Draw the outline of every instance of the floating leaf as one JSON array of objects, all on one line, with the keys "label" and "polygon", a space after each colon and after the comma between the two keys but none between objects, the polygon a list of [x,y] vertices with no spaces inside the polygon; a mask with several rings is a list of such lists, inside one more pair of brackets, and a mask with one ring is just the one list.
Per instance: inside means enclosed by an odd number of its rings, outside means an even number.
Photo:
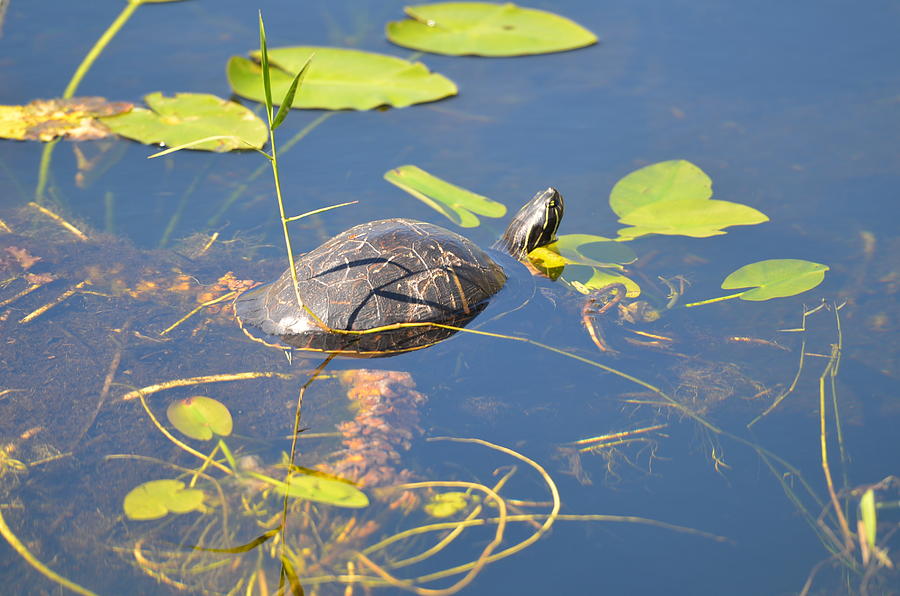
[{"label": "floating leaf", "polygon": [[204,492],[198,489],[186,489],[184,482],[167,479],[146,482],[132,489],[124,498],[123,509],[128,519],[141,520],[159,519],[171,512],[181,514],[193,511],[203,511]]},{"label": "floating leaf", "polygon": [[321,473],[313,473],[296,473],[289,476],[286,483],[276,480],[276,490],[282,494],[293,497],[320,502],[340,507],[355,508],[361,508],[370,505],[366,494],[347,481]]},{"label": "floating leaf", "polygon": [[673,160],[657,163],[638,169],[619,180],[612,189],[609,200],[611,209],[620,217],[624,217],[636,209],[655,202],[694,199],[709,199],[712,195],[712,180],[698,167],[687,160]]},{"label": "floating leaf", "polygon": [[475,498],[464,492],[447,492],[434,495],[429,503],[425,504],[424,509],[430,516],[437,518],[445,518],[453,516],[467,508],[470,500]]},{"label": "floating leaf", "polygon": [[761,261],[744,266],[727,276],[721,285],[722,289],[736,289],[748,287],[756,287],[741,294],[740,299],[751,301],[762,301],[774,298],[793,296],[818,286],[823,280],[829,266],[809,261],[794,259],[774,259]]},{"label": "floating leaf", "polygon": [[583,293],[588,293],[615,283],[625,284],[627,297],[635,297],[641,294],[640,286],[635,282],[618,271],[624,265],[634,262],[637,258],[632,249],[623,243],[600,236],[588,234],[569,234],[559,236],[556,241],[529,254],[530,258],[537,268],[553,279],[557,278],[565,267],[563,279]]},{"label": "floating leaf", "polygon": [[191,145],[189,149],[224,152],[236,149],[261,148],[267,139],[267,127],[258,117],[245,107],[209,94],[179,93],[172,97],[165,97],[159,91],[146,96],[145,100],[151,110],[137,108],[126,114],[101,119],[116,134],[147,144],[160,144],[168,146],[179,146],[210,137],[224,137]]},{"label": "floating leaf", "polygon": [[422,201],[461,227],[476,227],[481,223],[476,214],[497,218],[505,215],[506,207],[502,204],[447,182],[413,165],[404,165],[389,171],[383,175],[385,179]]},{"label": "floating leaf", "polygon": [[230,412],[226,406],[215,399],[203,396],[193,396],[171,403],[167,410],[167,416],[172,425],[185,435],[198,440],[210,440],[214,435],[227,436],[231,434],[233,427],[233,421]]},{"label": "floating leaf", "polygon": [[618,222],[634,226],[618,230],[619,238],[630,239],[649,234],[682,235],[693,237],[706,237],[724,234],[723,228],[738,225],[753,225],[768,221],[768,217],[760,211],[743,204],[717,200],[687,199],[683,200],[655,202],[632,210]]},{"label": "floating leaf", "polygon": [[[296,74],[313,54],[315,55],[294,101],[294,108],[346,109],[367,110],[384,105],[403,107],[413,104],[438,100],[457,93],[456,85],[444,76],[431,72],[421,63],[408,61],[392,56],[339,48],[308,46],[268,49],[272,92],[274,99],[284,98]],[[258,63],[242,57],[234,56],[228,61],[227,74],[230,85],[236,94],[261,102],[265,100],[260,74],[262,69]],[[254,51],[253,56],[258,57],[259,53]]]},{"label": "floating leaf", "polygon": [[405,12],[411,19],[388,23],[385,33],[391,42],[401,46],[434,53],[452,55],[512,56],[558,52],[591,45],[597,42],[596,35],[571,20],[550,12],[520,7],[512,3],[450,2],[405,7]]},{"label": "floating leaf", "polygon": [[641,294],[641,287],[630,278],[614,270],[576,265],[566,268],[564,279],[572,285],[575,289],[584,294],[599,290],[613,284],[622,284],[626,289],[626,297],[635,298]]},{"label": "floating leaf", "polygon": [[559,254],[572,264],[577,264],[597,266],[608,266],[612,264],[624,265],[632,263],[637,260],[637,256],[631,248],[624,243],[615,241],[605,237],[588,234],[567,234],[558,236],[555,242],[546,247]]},{"label": "floating leaf", "polygon": [[541,273],[545,275],[551,280],[555,280],[559,278],[568,262],[564,257],[546,247],[539,247],[527,254],[529,262]]},{"label": "floating leaf", "polygon": [[133,108],[133,104],[126,102],[110,102],[100,97],[79,97],[68,99],[35,100],[24,106],[0,106],[0,138],[19,140],[33,140],[48,141],[64,136],[71,140],[95,140],[110,136],[110,130],[100,122],[97,118],[128,112]]}]

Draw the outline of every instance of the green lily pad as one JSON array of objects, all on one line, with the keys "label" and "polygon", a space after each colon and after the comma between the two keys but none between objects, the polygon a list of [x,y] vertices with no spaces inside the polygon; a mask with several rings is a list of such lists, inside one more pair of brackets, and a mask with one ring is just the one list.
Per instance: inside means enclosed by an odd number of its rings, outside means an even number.
[{"label": "green lily pad", "polygon": [[619,238],[627,240],[648,234],[681,235],[700,238],[724,234],[723,228],[738,225],[752,225],[766,222],[769,218],[761,212],[749,206],[728,201],[687,199],[674,201],[663,201],[649,204],[631,211],[618,222],[634,226],[618,230]]},{"label": "green lily pad", "polygon": [[626,289],[626,297],[633,298],[640,296],[641,288],[636,282],[618,271],[607,269],[577,265],[566,268],[563,279],[584,295],[614,284],[622,284]]},{"label": "green lily pad", "polygon": [[286,483],[278,481],[275,485],[279,493],[289,496],[348,508],[362,508],[369,505],[369,500],[365,493],[348,481],[322,473],[314,472],[312,473],[296,473],[289,476]]},{"label": "green lily pad", "polygon": [[728,275],[721,285],[721,289],[736,289],[748,287],[756,287],[740,295],[741,300],[762,301],[774,298],[792,296],[804,292],[817,286],[823,281],[825,273],[830,268],[826,265],[800,259],[774,259],[761,261],[744,266]]},{"label": "green lily pad", "polygon": [[146,482],[132,489],[124,498],[123,507],[125,514],[129,519],[138,520],[150,520],[162,518],[170,512],[179,514],[204,510],[203,501],[205,496],[202,490],[196,489],[186,489],[184,482],[168,479],[163,479]]},{"label": "green lily pad", "polygon": [[233,427],[233,421],[230,412],[226,406],[215,399],[203,396],[192,396],[169,404],[167,411],[167,416],[172,425],[185,435],[198,440],[210,440],[214,435],[227,436],[231,434]]},{"label": "green lily pad", "polygon": [[561,255],[568,263],[603,267],[613,264],[623,265],[632,263],[637,260],[637,256],[631,248],[624,243],[600,236],[589,234],[566,234],[558,236],[555,242],[547,246],[547,248]]},{"label": "green lily pad", "polygon": [[391,42],[401,46],[434,53],[450,55],[475,55],[501,57],[566,51],[591,45],[598,41],[595,34],[567,18],[545,11],[520,7],[510,3],[499,4],[476,2],[450,2],[405,7],[405,12],[411,19],[388,23],[385,33]]},{"label": "green lily pad", "polygon": [[500,203],[447,182],[413,165],[405,165],[393,169],[384,174],[385,179],[417,198],[461,227],[477,227],[481,222],[476,214],[498,219],[506,214],[506,206]]},{"label": "green lily pad", "polygon": [[[452,81],[437,73],[431,73],[425,65],[392,56],[348,49],[310,46],[276,48],[268,50],[272,95],[275,101],[285,96],[293,81],[295,75],[312,56],[312,61],[293,103],[294,108],[341,110],[345,109],[368,110],[384,105],[403,107],[418,103],[434,101],[457,94],[457,87]],[[260,65],[251,59],[235,56],[228,61],[227,74],[230,85],[236,94],[260,102],[265,101]],[[259,52],[252,52],[253,57],[259,57]]]},{"label": "green lily pad", "polygon": [[239,149],[261,148],[266,141],[268,133],[266,125],[246,107],[209,94],[189,93],[179,93],[172,97],[165,97],[160,91],[147,95],[144,99],[151,110],[136,108],[125,114],[101,118],[102,122],[115,133],[142,143],[175,146],[184,145],[200,139],[217,136],[222,137],[191,145],[188,149],[223,152]]},{"label": "green lily pad", "polygon": [[464,510],[468,507],[470,499],[475,500],[474,497],[464,492],[446,492],[434,495],[430,501],[424,507],[425,512],[431,516],[437,518],[448,518]]},{"label": "green lily pad", "polygon": [[556,241],[529,254],[529,258],[536,267],[554,280],[562,274],[563,280],[585,294],[602,288],[614,283],[622,283],[626,288],[626,296],[631,297],[639,296],[641,292],[640,286],[618,270],[624,265],[633,262],[638,258],[632,249],[625,244],[600,236],[588,234],[566,234],[558,237]]},{"label": "green lily pad", "polygon": [[609,201],[611,209],[621,218],[639,208],[655,202],[693,199],[697,200],[712,198],[712,182],[708,175],[695,165],[685,160],[671,160],[646,166],[628,174],[617,182],[611,192]]}]

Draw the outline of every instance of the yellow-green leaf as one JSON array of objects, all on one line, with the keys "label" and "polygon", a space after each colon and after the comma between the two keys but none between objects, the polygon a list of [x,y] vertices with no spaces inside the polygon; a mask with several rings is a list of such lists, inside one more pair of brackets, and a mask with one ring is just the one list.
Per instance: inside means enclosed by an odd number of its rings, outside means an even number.
[{"label": "yellow-green leaf", "polygon": [[445,181],[413,165],[404,165],[389,171],[383,175],[385,179],[417,198],[461,227],[476,227],[481,223],[476,214],[494,218],[503,217],[507,211],[505,205]]},{"label": "yellow-green leaf", "polygon": [[618,230],[619,237],[626,240],[649,234],[682,235],[693,237],[706,237],[724,234],[723,228],[738,225],[753,225],[768,221],[768,217],[760,211],[743,204],[717,200],[691,199],[653,202],[631,210],[618,221],[631,227]]},{"label": "yellow-green leaf", "polygon": [[436,494],[432,497],[431,501],[425,504],[424,509],[430,516],[437,518],[445,518],[450,517],[466,509],[472,496],[464,492],[448,492]]},{"label": "yellow-green leaf", "polygon": [[600,236],[589,234],[566,234],[558,236],[557,240],[546,247],[561,255],[568,263],[603,267],[613,265],[624,265],[632,263],[637,260],[637,256],[631,248],[625,244]]},{"label": "yellow-green leaf", "polygon": [[164,479],[146,482],[132,489],[125,497],[123,503],[124,512],[129,519],[140,520],[147,520],[158,519],[170,513],[185,513],[204,510],[203,501],[205,496],[202,490],[185,488],[184,482],[170,479]]},{"label": "yellow-green leaf", "polygon": [[348,481],[322,472],[308,470],[308,471],[292,473],[285,482],[259,474],[251,472],[249,474],[272,485],[279,493],[292,497],[315,501],[341,507],[354,508],[361,508],[369,505],[369,500],[365,493]]},{"label": "yellow-green leaf", "polygon": [[[294,79],[294,73],[298,72],[311,56],[316,54],[293,101],[293,108],[344,109],[369,110],[383,105],[403,107],[418,103],[434,101],[457,93],[456,85],[444,76],[431,72],[421,62],[412,62],[388,55],[338,48],[311,46],[269,48],[268,55],[273,100],[285,97]],[[260,102],[265,101],[260,65],[252,60],[236,56],[229,60],[227,71],[229,83],[236,94]],[[253,57],[259,57],[259,52],[253,52]]]},{"label": "yellow-green leaf", "polygon": [[233,421],[230,412],[226,406],[215,399],[203,396],[193,396],[170,403],[167,412],[167,416],[172,425],[185,435],[200,440],[210,440],[214,435],[225,436],[230,435],[233,429]]},{"label": "yellow-green leaf", "polygon": [[721,285],[722,289],[734,289],[754,287],[740,295],[741,300],[762,301],[774,298],[792,296],[816,287],[823,281],[825,274],[829,269],[827,265],[799,259],[773,259],[752,263],[742,267],[728,275]]},{"label": "yellow-green leaf", "polygon": [[859,514],[865,529],[866,537],[866,542],[869,547],[870,551],[874,551],[876,542],[877,532],[877,513],[875,504],[874,491],[870,488],[865,492],[860,500],[859,507]]},{"label": "yellow-green leaf", "polygon": [[709,199],[712,195],[712,182],[708,175],[691,162],[684,160],[670,160],[649,165],[633,171],[618,181],[612,189],[609,201],[611,209],[620,217],[624,217],[631,212],[646,205],[661,201],[691,200]]},{"label": "yellow-green leaf", "polygon": [[[113,132],[145,144],[159,144],[172,147],[190,144],[190,149],[223,152],[238,149],[261,148],[267,139],[267,127],[258,117],[245,107],[210,94],[190,93],[179,93],[172,97],[166,97],[157,91],[146,96],[145,100],[151,110],[136,108],[128,113],[101,119]],[[194,141],[211,137],[220,137],[197,144],[191,144]]]}]

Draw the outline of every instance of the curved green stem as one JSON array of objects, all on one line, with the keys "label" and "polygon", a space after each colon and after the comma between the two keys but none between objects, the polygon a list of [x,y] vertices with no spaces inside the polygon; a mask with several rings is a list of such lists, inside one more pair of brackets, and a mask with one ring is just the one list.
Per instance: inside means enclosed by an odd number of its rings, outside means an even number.
[{"label": "curved green stem", "polygon": [[76,70],[72,78],[63,93],[62,98],[67,99],[73,97],[82,80],[93,64],[108,44],[124,25],[141,4],[143,4],[143,0],[129,0],[126,6],[120,14],[95,43]]},{"label": "curved green stem", "polygon": [[[143,4],[145,0],[128,0],[127,5],[119,15],[95,43],[86,55],[71,78],[62,95],[63,100],[73,97],[79,85],[100,54],[141,4]],[[43,146],[38,176],[38,180],[35,190],[34,201],[42,205],[48,179],[49,167],[52,160],[52,155],[58,139],[54,139]]]},{"label": "curved green stem", "polygon": [[0,513],[0,534],[5,538],[12,548],[36,570],[49,579],[73,592],[87,596],[97,596],[94,592],[90,591],[60,575],[56,573],[45,565],[33,555],[12,531],[6,523],[1,511]]}]

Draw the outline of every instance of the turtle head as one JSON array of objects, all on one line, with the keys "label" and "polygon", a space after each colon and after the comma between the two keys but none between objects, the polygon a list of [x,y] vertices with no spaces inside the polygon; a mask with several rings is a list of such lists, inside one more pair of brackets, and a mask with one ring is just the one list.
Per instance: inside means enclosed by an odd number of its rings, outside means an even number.
[{"label": "turtle head", "polygon": [[555,240],[557,230],[564,213],[564,203],[562,195],[554,188],[551,187],[537,193],[532,199],[521,208],[512,220],[501,238],[495,243],[494,247],[504,251],[521,261],[534,249],[549,244]]}]

